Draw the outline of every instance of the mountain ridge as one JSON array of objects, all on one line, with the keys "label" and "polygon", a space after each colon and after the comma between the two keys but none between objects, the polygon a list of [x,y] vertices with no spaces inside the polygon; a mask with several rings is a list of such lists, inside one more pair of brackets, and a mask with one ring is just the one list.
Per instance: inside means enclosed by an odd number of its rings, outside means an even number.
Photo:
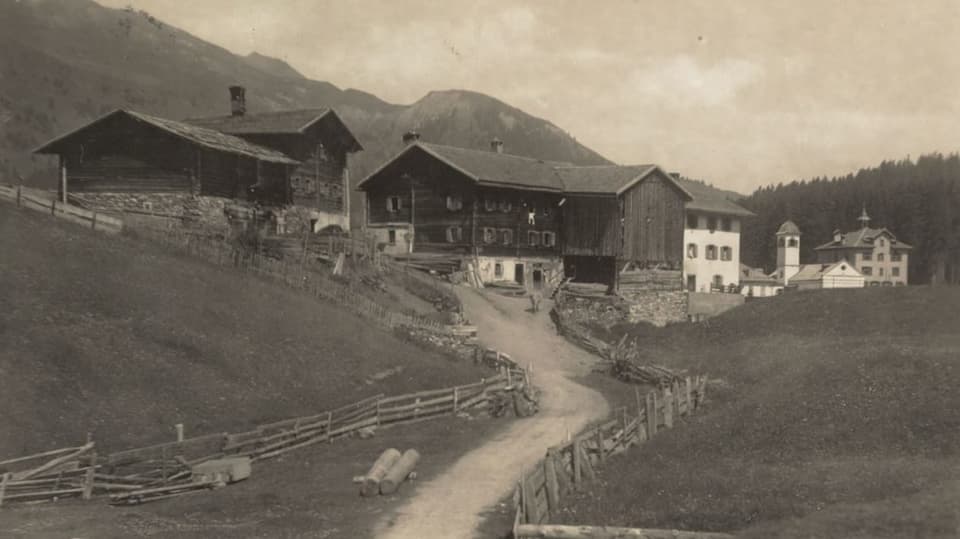
[{"label": "mountain ridge", "polygon": [[558,160],[581,164],[604,164],[610,162],[549,121],[531,115],[496,98],[468,90],[434,90],[410,105],[393,104],[360,89],[342,89],[329,82],[305,78],[285,61],[258,53],[242,56],[168,24],[141,10],[105,8],[91,0],[27,0],[0,3],[0,77],[5,83],[0,89],[0,181],[17,181],[18,175],[34,185],[50,184],[52,161],[29,152],[52,137],[76,128],[112,110],[126,108],[173,119],[216,115],[229,113],[228,85],[240,84],[246,87],[249,112],[325,107],[334,108],[366,148],[351,159],[351,176],[355,183],[400,149],[402,133],[412,129],[420,131],[425,141],[485,149],[494,136],[503,139],[511,152],[548,160]]}]

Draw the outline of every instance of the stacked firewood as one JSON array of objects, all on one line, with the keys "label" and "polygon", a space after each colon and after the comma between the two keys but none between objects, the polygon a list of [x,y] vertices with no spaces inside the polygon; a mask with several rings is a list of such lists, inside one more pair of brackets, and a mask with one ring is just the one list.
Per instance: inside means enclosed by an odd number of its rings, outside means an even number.
[{"label": "stacked firewood", "polygon": [[608,365],[611,373],[619,379],[629,383],[654,385],[660,387],[669,387],[675,382],[679,383],[683,381],[683,376],[679,373],[661,366],[650,364],[642,357],[641,350],[637,344],[636,339],[628,343],[626,334],[623,336],[616,346],[610,348],[608,355]]}]

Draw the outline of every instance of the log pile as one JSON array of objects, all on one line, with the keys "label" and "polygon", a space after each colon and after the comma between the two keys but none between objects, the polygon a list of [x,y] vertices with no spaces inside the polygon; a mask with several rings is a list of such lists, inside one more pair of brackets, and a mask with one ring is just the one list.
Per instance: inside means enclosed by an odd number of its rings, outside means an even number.
[{"label": "log pile", "polygon": [[678,373],[661,366],[650,364],[645,364],[636,339],[629,343],[625,334],[615,347],[610,348],[608,360],[611,374],[623,381],[636,384],[647,384],[662,387],[669,387],[675,383],[681,383],[684,378]]}]

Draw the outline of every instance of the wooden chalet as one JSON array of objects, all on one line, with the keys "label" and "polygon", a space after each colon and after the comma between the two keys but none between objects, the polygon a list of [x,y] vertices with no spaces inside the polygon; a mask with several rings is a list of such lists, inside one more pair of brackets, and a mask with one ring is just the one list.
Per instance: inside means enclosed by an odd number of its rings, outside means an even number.
[{"label": "wooden chalet", "polygon": [[273,207],[277,216],[292,205],[307,209],[316,229],[333,224],[348,228],[348,155],[362,148],[334,111],[327,109],[247,115],[242,87],[231,87],[231,116],[176,121],[128,110],[117,110],[43,145],[34,152],[60,156],[60,197],[102,211],[144,211],[167,215],[204,215],[222,219],[225,201],[229,200]]},{"label": "wooden chalet", "polygon": [[552,278],[565,277],[577,282],[603,283],[611,289],[626,281],[650,288],[681,290],[684,265],[685,228],[689,208],[716,208],[707,198],[724,198],[720,191],[675,178],[656,165],[622,166],[575,166],[502,153],[502,142],[493,141],[490,152],[422,143],[414,133],[406,135],[407,145],[400,153],[362,181],[358,187],[367,193],[367,226],[393,254],[455,258],[474,264],[482,282],[509,280],[535,287]]}]

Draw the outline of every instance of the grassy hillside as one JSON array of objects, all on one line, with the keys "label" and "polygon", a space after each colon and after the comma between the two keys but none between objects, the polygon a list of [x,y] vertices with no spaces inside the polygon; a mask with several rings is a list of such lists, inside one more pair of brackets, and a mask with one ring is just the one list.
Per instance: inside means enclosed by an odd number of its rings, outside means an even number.
[{"label": "grassy hillside", "polygon": [[[173,424],[183,422],[189,435],[241,428],[264,420],[313,413],[378,393],[400,393],[476,380],[489,373],[414,347],[348,313],[260,279],[171,254],[159,248],[127,238],[111,238],[31,212],[0,203],[0,385],[0,456],[79,443],[90,430],[102,446],[119,448],[173,438]],[[403,370],[384,378],[372,376],[399,367]]]},{"label": "grassy hillside", "polygon": [[567,518],[570,522],[711,530],[744,530],[743,537],[956,537],[960,519],[955,510],[960,497],[960,382],[960,325],[955,314],[960,308],[960,288],[907,288],[802,292],[751,303],[700,325],[680,324],[663,329],[639,328],[635,331],[648,360],[713,376],[707,413],[614,461],[605,471],[602,485],[571,502]]}]

